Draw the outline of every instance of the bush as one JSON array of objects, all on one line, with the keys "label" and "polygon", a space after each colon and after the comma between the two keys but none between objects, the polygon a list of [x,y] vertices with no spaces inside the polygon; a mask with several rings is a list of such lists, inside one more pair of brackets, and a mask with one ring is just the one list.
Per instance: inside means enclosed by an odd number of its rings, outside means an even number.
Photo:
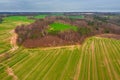
[{"label": "bush", "polygon": [[110,33],[110,32],[107,28],[106,30],[105,28],[104,33]]},{"label": "bush", "polygon": [[47,32],[49,33],[48,34],[52,35],[56,35],[60,32],[57,30],[51,30]]},{"label": "bush", "polygon": [[79,35],[87,35],[91,32],[90,28],[85,27],[81,27],[77,29],[79,30],[77,31],[81,34]]},{"label": "bush", "polygon": [[63,31],[59,32],[58,37],[59,37],[64,40],[74,42],[78,42],[80,40],[80,36],[78,32],[71,30],[66,30],[68,31]]},{"label": "bush", "polygon": [[88,25],[93,26],[94,24],[94,22],[92,21],[88,21]]}]

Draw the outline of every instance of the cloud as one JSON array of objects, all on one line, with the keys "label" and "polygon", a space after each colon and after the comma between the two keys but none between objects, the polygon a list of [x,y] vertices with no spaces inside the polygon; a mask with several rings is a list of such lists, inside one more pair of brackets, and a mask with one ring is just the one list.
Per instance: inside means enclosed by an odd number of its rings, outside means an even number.
[{"label": "cloud", "polygon": [[1,0],[0,3],[0,10],[1,12],[8,11],[13,11],[11,12],[18,11],[23,11],[27,12],[32,11],[38,12],[37,11],[41,12],[58,11],[78,11],[76,12],[83,11],[106,11],[104,10],[109,11],[120,11],[120,7],[119,2],[120,4],[120,0],[63,0],[65,1],[61,0]]}]

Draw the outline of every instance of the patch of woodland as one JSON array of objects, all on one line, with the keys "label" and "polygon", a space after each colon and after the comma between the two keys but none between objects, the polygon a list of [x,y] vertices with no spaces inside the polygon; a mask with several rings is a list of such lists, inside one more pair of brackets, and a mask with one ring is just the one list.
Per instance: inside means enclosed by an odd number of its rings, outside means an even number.
[{"label": "patch of woodland", "polygon": [[52,23],[52,21],[36,20],[35,22],[29,25],[25,25],[17,26],[15,30],[15,31],[18,35],[18,39],[17,40],[18,44],[21,44],[25,41],[23,40],[30,39],[34,39],[43,37],[47,35],[47,31],[46,31],[48,27],[48,25]]},{"label": "patch of woodland", "polygon": [[[62,17],[49,16],[44,19],[39,19],[37,20],[33,23],[28,25],[24,25],[18,26],[16,27],[15,31],[18,35],[17,42],[18,45],[23,45],[25,47],[29,48],[42,47],[55,46],[59,46],[75,44],[82,44],[86,38],[96,35],[104,34],[108,33],[106,34],[115,34],[120,35],[120,27],[114,24],[109,23],[105,22],[103,22],[96,20],[91,21],[89,20],[83,19],[85,20],[81,19],[83,20],[77,19],[71,19],[63,17]],[[49,25],[55,22],[60,22],[65,24],[69,24],[77,27],[78,28],[77,31],[70,30],[60,31],[54,31],[50,33],[49,34],[48,30],[50,27]]]}]

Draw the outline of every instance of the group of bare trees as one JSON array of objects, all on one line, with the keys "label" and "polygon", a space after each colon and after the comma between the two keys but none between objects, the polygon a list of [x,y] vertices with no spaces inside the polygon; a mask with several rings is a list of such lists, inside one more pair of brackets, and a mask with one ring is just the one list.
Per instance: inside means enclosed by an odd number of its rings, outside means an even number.
[{"label": "group of bare trees", "polygon": [[47,31],[45,30],[49,27],[47,26],[52,23],[51,21],[37,20],[35,22],[29,25],[25,25],[17,26],[15,30],[15,31],[18,35],[18,40],[17,38],[18,44],[20,44],[26,39],[34,39],[44,37],[46,34],[47,36]]},{"label": "group of bare trees", "polygon": [[72,30],[67,30],[69,31],[63,31],[58,33],[58,37],[59,37],[64,40],[72,42],[79,42],[80,38],[80,37],[79,33]]},{"label": "group of bare trees", "polygon": [[[21,44],[25,41],[23,40],[30,39],[40,39],[40,38],[45,36],[50,35],[56,36],[66,41],[71,42],[78,42],[82,43],[86,37],[88,37],[99,34],[108,33],[120,34],[120,27],[116,25],[104,22],[96,21],[97,20],[92,21],[82,20],[71,20],[67,18],[63,17],[46,17],[45,19],[37,20],[33,23],[29,25],[25,25],[17,26],[17,29],[16,27],[15,31],[18,35],[18,44]],[[50,33],[48,33],[48,31],[49,25],[57,21],[61,21],[59,22],[65,23],[76,26],[78,28],[77,31],[70,30],[62,31],[58,31]],[[52,34],[53,33],[55,34]]]}]

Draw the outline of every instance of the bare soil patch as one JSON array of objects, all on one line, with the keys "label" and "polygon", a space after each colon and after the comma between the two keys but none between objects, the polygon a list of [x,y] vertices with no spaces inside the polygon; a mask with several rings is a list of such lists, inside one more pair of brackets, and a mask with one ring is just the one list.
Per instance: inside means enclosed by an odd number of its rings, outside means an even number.
[{"label": "bare soil patch", "polygon": [[12,36],[10,40],[10,41],[12,48],[10,51],[15,51],[18,47],[16,43],[17,43],[17,39],[18,35],[16,34],[14,30],[13,30],[10,32]]},{"label": "bare soil patch", "polygon": [[18,80],[18,77],[15,75],[13,70],[11,69],[13,68],[7,67],[6,71],[8,75],[13,77],[13,80]]}]

